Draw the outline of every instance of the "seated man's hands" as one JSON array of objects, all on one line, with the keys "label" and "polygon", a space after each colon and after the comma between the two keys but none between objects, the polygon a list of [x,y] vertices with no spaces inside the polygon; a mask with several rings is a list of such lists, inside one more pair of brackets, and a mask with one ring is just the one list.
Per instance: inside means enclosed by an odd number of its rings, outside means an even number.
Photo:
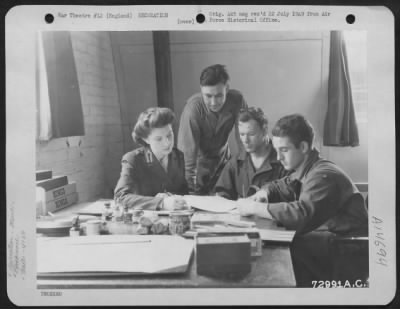
[{"label": "seated man's hands", "polygon": [[255,201],[253,199],[249,198],[244,198],[246,199],[238,199],[237,202],[237,208],[241,216],[248,216],[255,215],[263,218],[270,219],[274,220],[274,219],[268,210],[268,204]]},{"label": "seated man's hands", "polygon": [[243,216],[250,216],[255,214],[256,208],[256,202],[253,200],[249,198],[241,198],[237,200],[237,207],[240,215]]},{"label": "seated man's hands", "polygon": [[266,190],[262,189],[260,189],[253,195],[248,198],[254,201],[259,202],[268,203],[268,192]]},{"label": "seated man's hands", "polygon": [[183,198],[182,196],[176,195],[172,195],[164,198],[163,203],[163,209],[168,210],[180,210],[187,209],[189,208],[186,202]]}]

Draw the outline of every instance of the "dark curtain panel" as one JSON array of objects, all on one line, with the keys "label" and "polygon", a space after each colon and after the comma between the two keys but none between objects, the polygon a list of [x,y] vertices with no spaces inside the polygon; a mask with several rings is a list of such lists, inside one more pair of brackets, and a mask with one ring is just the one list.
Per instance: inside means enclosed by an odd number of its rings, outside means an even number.
[{"label": "dark curtain panel", "polygon": [[63,31],[61,32],[43,32],[43,42],[45,61],[48,83],[49,98],[51,111],[52,127],[52,138],[74,136],[80,136],[84,135],[84,124],[82,106],[79,86],[74,58],[70,34],[71,33]]},{"label": "dark curtain panel", "polygon": [[157,87],[157,94],[158,106],[172,108],[170,109],[174,110],[173,98],[172,77],[171,63],[170,52],[170,48],[169,31],[153,31],[153,39],[155,62],[156,83]]},{"label": "dark curtain panel", "polygon": [[325,120],[324,135],[324,140],[323,142],[325,146],[359,146],[358,128],[356,123],[348,67],[345,42],[341,31],[331,31],[330,50],[329,80],[328,91],[328,107]]}]

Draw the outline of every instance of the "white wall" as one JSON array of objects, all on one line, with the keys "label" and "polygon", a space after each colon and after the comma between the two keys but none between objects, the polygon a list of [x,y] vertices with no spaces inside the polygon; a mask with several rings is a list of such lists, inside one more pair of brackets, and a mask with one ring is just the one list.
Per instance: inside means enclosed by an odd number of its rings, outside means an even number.
[{"label": "white wall", "polygon": [[322,141],[324,122],[327,105],[327,86],[329,70],[329,47],[330,39],[329,32],[182,32],[170,32],[171,44],[171,56],[173,79],[173,89],[175,108],[179,118],[186,101],[192,94],[199,91],[199,79],[202,69],[210,65],[218,63],[226,65],[231,78],[230,86],[239,90],[244,94],[249,106],[261,107],[265,112],[270,122],[270,130],[280,117],[293,113],[300,113],[306,116],[314,126],[316,133],[316,145],[325,157],[339,164],[357,182],[367,182],[367,149],[366,141],[367,133],[365,124],[359,127],[362,147],[347,148],[322,147]]},{"label": "white wall", "polygon": [[124,145],[124,153],[132,150],[135,146],[132,140],[131,132],[139,114],[149,107],[153,106],[157,106],[157,95],[153,41],[151,32],[112,32],[110,33],[115,64],[118,87],[120,95],[120,99],[122,114],[123,137]]}]

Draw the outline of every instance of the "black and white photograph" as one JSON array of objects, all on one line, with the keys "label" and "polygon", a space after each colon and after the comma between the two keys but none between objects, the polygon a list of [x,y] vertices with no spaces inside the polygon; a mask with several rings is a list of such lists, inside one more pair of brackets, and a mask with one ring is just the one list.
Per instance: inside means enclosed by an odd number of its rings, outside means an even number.
[{"label": "black and white photograph", "polygon": [[[372,304],[371,291],[380,291],[382,279],[388,284],[381,301],[389,302],[395,287],[395,241],[394,224],[395,168],[384,175],[377,171],[395,166],[394,125],[393,51],[388,47],[382,61],[370,47],[381,39],[366,23],[366,13],[360,8],[360,15],[342,14],[343,21],[337,23],[338,8],[288,7],[233,8],[197,10],[187,6],[192,18],[179,17],[182,10],[147,8],[138,13],[132,10],[64,8],[43,16],[40,25],[30,31],[27,49],[12,54],[7,49],[7,136],[26,143],[24,147],[7,144],[7,168],[28,155],[30,161],[7,171],[7,260],[10,296],[20,294],[19,289],[29,289],[36,304],[113,304],[111,300],[101,303],[105,292],[123,296],[115,304],[190,304],[193,298],[197,304],[217,305],[256,304]],[[24,31],[17,31],[15,19],[9,16],[9,29],[17,33],[7,46],[15,48]],[[142,17],[143,28],[121,26],[137,15]],[[283,21],[283,27],[253,27],[251,23],[274,22]],[[175,27],[156,23],[164,18],[176,21],[174,13],[178,16]],[[305,295],[305,300],[284,299],[286,294]],[[96,28],[96,21],[106,19],[109,24]],[[371,11],[383,20],[387,11]],[[361,25],[351,26],[360,16]],[[67,27],[67,19],[77,22]],[[157,300],[156,291],[165,297]],[[15,86],[18,81],[26,87]]]}]

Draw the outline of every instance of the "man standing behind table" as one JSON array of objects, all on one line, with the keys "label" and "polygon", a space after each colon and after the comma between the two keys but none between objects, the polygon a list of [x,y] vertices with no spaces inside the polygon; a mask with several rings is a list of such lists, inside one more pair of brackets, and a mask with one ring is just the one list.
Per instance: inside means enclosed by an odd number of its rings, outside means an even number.
[{"label": "man standing behind table", "polygon": [[204,195],[210,193],[216,182],[223,168],[230,157],[230,150],[228,144],[228,137],[234,127],[238,146],[240,142],[238,135],[236,122],[239,111],[247,106],[242,94],[238,91],[233,89],[229,89],[229,76],[224,65],[217,64],[205,68],[201,74],[200,79],[200,83],[201,93],[195,94],[188,99],[181,116],[178,137],[178,148],[184,153],[185,161],[185,173],[190,192]]},{"label": "man standing behind table", "polygon": [[232,157],[224,168],[219,179],[216,184],[215,189],[216,194],[228,199],[234,200],[248,196],[254,193],[267,183],[285,176],[289,174],[277,159],[276,152],[273,147],[270,139],[268,135],[268,121],[263,111],[259,108],[250,107],[250,108],[241,110],[238,117],[238,129],[240,138],[244,149],[239,152],[236,156]]},{"label": "man standing behind table", "polygon": [[344,171],[333,163],[321,158],[318,151],[313,146],[314,132],[310,123],[301,115],[295,114],[281,118],[277,123],[272,131],[274,148],[276,149],[278,157],[285,169],[294,171],[291,175],[266,185],[249,199],[239,199],[239,210],[242,215],[250,215],[255,214],[261,217],[272,219],[289,229],[296,230],[296,236],[291,246],[292,255],[296,279],[299,286],[311,286],[313,280],[332,280],[332,260],[329,249],[329,240],[333,235],[359,236],[368,236],[368,217],[363,198],[351,180]]}]

